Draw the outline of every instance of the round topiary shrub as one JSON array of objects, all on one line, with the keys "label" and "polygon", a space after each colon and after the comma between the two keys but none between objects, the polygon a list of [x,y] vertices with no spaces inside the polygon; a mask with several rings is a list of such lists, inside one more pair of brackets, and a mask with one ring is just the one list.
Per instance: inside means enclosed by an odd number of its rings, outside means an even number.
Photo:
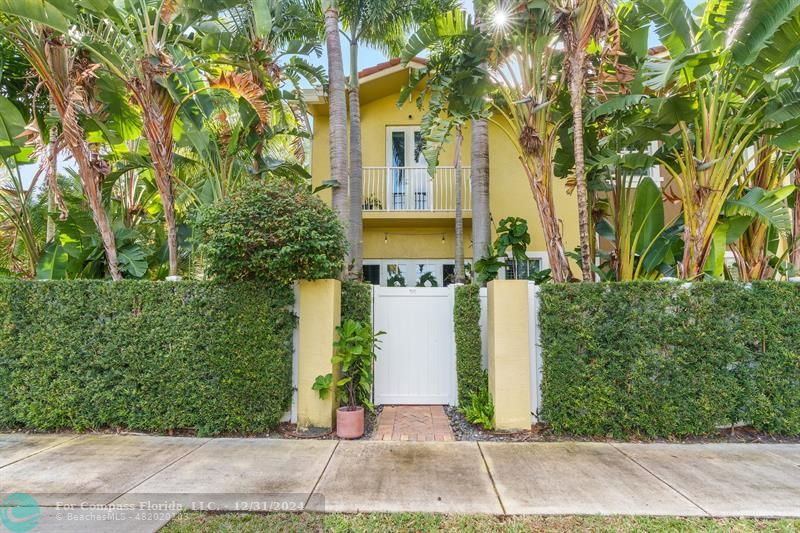
[{"label": "round topiary shrub", "polygon": [[282,181],[253,182],[223,201],[202,209],[195,222],[207,275],[222,280],[254,280],[287,285],[298,279],[317,279],[337,277],[343,268],[346,240],[343,229],[334,212],[320,200],[301,186]]}]

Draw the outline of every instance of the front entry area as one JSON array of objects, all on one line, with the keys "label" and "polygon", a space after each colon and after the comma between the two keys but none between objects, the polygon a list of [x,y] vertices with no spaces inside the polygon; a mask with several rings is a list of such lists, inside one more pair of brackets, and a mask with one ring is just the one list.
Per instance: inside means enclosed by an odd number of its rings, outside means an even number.
[{"label": "front entry area", "polygon": [[410,405],[392,406],[386,405],[383,409],[378,419],[378,425],[373,440],[396,441],[451,441],[455,439],[449,424],[449,420],[442,405]]},{"label": "front entry area", "polygon": [[388,405],[396,404],[417,405],[446,404],[455,405],[457,396],[455,351],[453,327],[453,288],[430,288],[384,287],[374,286],[373,321],[375,331],[385,331],[375,365],[374,403]]}]

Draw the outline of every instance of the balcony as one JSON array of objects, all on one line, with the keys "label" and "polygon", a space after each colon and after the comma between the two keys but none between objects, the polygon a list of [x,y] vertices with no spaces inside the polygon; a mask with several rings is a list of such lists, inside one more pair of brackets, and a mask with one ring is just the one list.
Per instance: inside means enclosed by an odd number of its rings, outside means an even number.
[{"label": "balcony", "polygon": [[[363,211],[368,212],[384,212],[407,213],[421,212],[444,213],[455,211],[456,174],[454,167],[437,167],[433,176],[429,174],[427,168],[411,167],[364,167],[363,172]],[[467,211],[471,210],[470,167],[463,167],[461,172],[462,210]]]}]

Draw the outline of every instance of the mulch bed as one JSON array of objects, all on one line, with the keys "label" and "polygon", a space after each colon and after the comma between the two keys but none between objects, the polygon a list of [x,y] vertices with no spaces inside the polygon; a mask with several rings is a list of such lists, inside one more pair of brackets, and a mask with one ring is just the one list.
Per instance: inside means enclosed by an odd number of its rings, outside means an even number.
[{"label": "mulch bed", "polygon": [[[297,432],[296,424],[287,423],[283,423],[278,426],[276,431],[269,436],[273,438],[300,439],[333,440],[338,439],[334,431],[325,431],[311,430],[304,432]],[[365,410],[365,429],[364,436],[357,440],[370,440],[373,436],[377,428],[377,420],[384,406],[375,406],[375,412],[371,413]]]},{"label": "mulch bed", "polygon": [[616,439],[612,437],[593,437],[577,436],[553,432],[545,423],[536,424],[531,427],[531,431],[511,432],[487,431],[467,421],[463,414],[457,408],[450,406],[445,406],[445,411],[450,420],[450,425],[456,440],[461,441],[522,442],[613,442],[674,443],[758,443],[771,444],[790,443],[795,444],[800,442],[800,436],[788,436],[776,435],[760,432],[749,426],[744,426],[720,429],[717,434],[680,438],[663,438],[651,439],[638,435],[632,435],[625,439]]}]

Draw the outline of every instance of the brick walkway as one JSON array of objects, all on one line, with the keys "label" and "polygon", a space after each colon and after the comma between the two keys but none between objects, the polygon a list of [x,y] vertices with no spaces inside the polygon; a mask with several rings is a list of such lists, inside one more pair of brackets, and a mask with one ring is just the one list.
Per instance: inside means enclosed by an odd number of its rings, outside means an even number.
[{"label": "brick walkway", "polygon": [[453,441],[454,437],[449,424],[449,420],[441,405],[406,405],[394,406],[388,405],[383,408],[378,420],[378,427],[374,439],[389,441]]}]

